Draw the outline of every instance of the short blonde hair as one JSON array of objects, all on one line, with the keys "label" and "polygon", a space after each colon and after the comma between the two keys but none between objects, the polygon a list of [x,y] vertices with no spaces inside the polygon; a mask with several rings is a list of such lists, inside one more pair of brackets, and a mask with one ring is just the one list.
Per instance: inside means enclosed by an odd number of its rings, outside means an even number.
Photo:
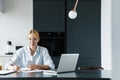
[{"label": "short blonde hair", "polygon": [[33,29],[29,31],[28,35],[31,35],[29,34],[34,33],[40,40],[40,36],[38,31],[34,29]]}]

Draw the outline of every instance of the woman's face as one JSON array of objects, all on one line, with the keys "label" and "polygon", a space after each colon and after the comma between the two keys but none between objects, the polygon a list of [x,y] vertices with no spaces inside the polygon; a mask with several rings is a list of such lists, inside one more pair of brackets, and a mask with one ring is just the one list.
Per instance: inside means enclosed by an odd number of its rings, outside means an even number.
[{"label": "woman's face", "polygon": [[36,48],[37,44],[39,41],[39,37],[37,36],[33,33],[32,33],[28,35],[28,40],[29,46],[31,49]]}]

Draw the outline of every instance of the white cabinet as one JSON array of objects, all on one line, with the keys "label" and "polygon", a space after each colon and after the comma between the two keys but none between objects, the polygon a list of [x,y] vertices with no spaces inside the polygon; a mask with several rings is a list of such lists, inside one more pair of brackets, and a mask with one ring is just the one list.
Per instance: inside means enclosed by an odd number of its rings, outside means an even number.
[{"label": "white cabinet", "polygon": [[14,56],[12,55],[0,55],[0,64],[2,65],[2,69],[6,69],[5,68],[6,63],[10,61],[10,59]]}]

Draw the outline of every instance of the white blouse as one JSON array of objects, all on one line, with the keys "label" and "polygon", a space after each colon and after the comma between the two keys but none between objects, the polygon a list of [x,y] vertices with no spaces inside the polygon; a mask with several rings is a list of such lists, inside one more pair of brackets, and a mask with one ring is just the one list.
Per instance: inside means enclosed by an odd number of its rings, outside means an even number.
[{"label": "white blouse", "polygon": [[56,68],[55,67],[55,66],[48,52],[47,48],[41,46],[37,46],[37,48],[33,56],[31,54],[31,50],[30,52],[29,46],[21,48],[20,48],[13,57],[6,65],[7,68],[7,65],[16,65],[22,68],[26,68],[28,64],[30,64],[31,61],[31,64],[43,65],[47,65],[52,69]]}]

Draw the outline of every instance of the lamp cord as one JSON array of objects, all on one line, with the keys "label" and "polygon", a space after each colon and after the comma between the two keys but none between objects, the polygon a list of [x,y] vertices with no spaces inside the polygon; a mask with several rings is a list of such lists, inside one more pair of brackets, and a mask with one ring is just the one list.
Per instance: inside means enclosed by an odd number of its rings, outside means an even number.
[{"label": "lamp cord", "polygon": [[78,4],[78,0],[76,0],[76,1],[75,5],[73,9],[75,12]]}]

